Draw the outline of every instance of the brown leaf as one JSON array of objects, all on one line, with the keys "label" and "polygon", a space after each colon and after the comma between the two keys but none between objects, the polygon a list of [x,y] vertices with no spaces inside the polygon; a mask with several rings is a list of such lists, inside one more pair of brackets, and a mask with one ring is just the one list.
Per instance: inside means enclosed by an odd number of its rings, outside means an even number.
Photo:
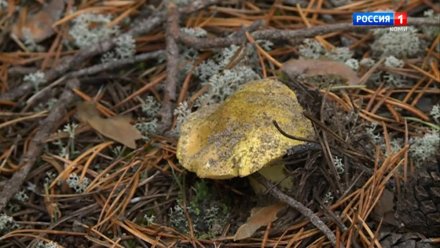
[{"label": "brown leaf", "polygon": [[281,209],[282,210],[285,206],[285,203],[277,203],[272,205],[260,208],[254,208],[251,210],[251,214],[248,218],[245,224],[241,225],[238,229],[234,236],[234,240],[240,240],[248,238],[252,236],[259,228],[267,225],[274,221],[278,218],[277,215]]},{"label": "brown leaf", "polygon": [[336,61],[324,60],[302,59],[292,59],[283,64],[281,71],[285,73],[291,78],[294,78],[298,76],[304,76],[333,75],[337,75],[342,77],[346,79],[349,85],[355,85],[359,83],[359,78],[356,73],[348,66],[341,62]]},{"label": "brown leaf", "polygon": [[22,40],[31,38],[35,42],[39,42],[49,37],[54,34],[54,30],[52,26],[61,16],[64,10],[64,0],[53,0],[48,3],[43,5],[40,11],[34,14],[30,15],[24,17],[24,19],[15,24],[12,29],[12,33],[17,37]]},{"label": "brown leaf", "polygon": [[102,118],[96,108],[94,104],[89,102],[85,102],[78,105],[77,110],[77,116],[80,121],[89,124],[91,127],[104,136],[125,145],[130,148],[135,149],[136,145],[135,140],[142,138],[141,133],[134,127],[130,123],[129,117],[122,116],[118,116],[107,118]]},{"label": "brown leaf", "polygon": [[394,201],[395,197],[394,193],[387,189],[384,189],[383,193],[373,210],[373,214],[379,219],[383,219],[385,223],[398,226],[399,224],[394,215],[395,210],[395,206]]}]

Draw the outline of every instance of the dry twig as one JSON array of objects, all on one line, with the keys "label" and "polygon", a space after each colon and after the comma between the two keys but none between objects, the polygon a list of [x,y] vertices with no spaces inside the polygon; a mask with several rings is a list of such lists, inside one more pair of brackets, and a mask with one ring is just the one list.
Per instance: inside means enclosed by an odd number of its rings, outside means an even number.
[{"label": "dry twig", "polygon": [[321,231],[329,240],[333,246],[336,246],[336,238],[334,234],[326,224],[314,213],[308,208],[301,203],[289,196],[284,193],[280,190],[272,183],[261,175],[257,173],[257,174],[253,175],[257,181],[261,183],[268,189],[272,196],[281,201],[286,203],[293,208],[298,211],[304,216],[309,219],[311,223]]},{"label": "dry twig", "polygon": [[[252,37],[257,40],[286,41],[297,42],[305,38],[308,38],[335,32],[342,32],[353,31],[364,32],[368,29],[379,28],[386,28],[386,26],[355,26],[351,23],[338,23],[336,24],[329,24],[295,30],[268,29],[251,32]],[[237,33],[229,37],[221,38],[200,38],[192,37],[182,33],[179,37],[182,42],[187,45],[199,49],[226,47],[235,44],[235,45],[240,44],[246,41],[246,36],[239,31]],[[425,18],[410,18],[407,24],[416,26],[427,25],[438,25],[438,22]],[[257,27],[257,23],[248,27],[249,31],[248,32]]]},{"label": "dry twig", "polygon": [[131,58],[122,59],[101,64],[94,65],[74,72],[70,74],[69,75],[69,76],[74,77],[79,77],[91,75],[101,72],[119,68],[130,64],[134,64],[140,62],[150,59],[155,58],[157,58],[165,54],[163,50],[159,50],[157,51],[139,54]]},{"label": "dry twig", "polygon": [[0,193],[0,211],[4,208],[10,199],[19,191],[29,172],[43,150],[43,146],[46,140],[49,136],[58,126],[65,115],[68,107],[70,105],[74,102],[75,96],[71,90],[79,86],[79,82],[76,78],[69,80],[69,81],[61,96],[58,101],[58,104],[54,107],[46,118],[39,126],[35,135],[31,140],[28,149],[22,158],[20,163],[21,165],[20,170],[14,173],[12,177],[8,181]]},{"label": "dry twig", "polygon": [[223,38],[198,38],[181,32],[178,37],[180,41],[186,45],[200,50],[220,47],[224,47],[229,46],[233,44],[240,44],[246,41],[246,32],[252,32],[256,30],[264,23],[260,20],[255,22],[251,25],[247,27],[244,27],[228,37]]},{"label": "dry twig", "polygon": [[86,68],[70,73],[65,77],[60,78],[52,84],[41,90],[38,93],[31,97],[26,101],[27,105],[24,110],[26,110],[36,102],[50,95],[52,88],[62,82],[66,78],[78,78],[91,75],[110,70],[120,68],[127,65],[136,63],[144,61],[149,59],[161,57],[165,52],[162,50],[152,52],[139,54],[134,56],[133,58],[128,58],[95,65]]},{"label": "dry twig", "polygon": [[159,128],[160,132],[163,132],[169,128],[172,122],[173,110],[173,104],[177,101],[177,96],[176,92],[177,88],[178,63],[179,57],[179,51],[176,39],[179,33],[179,28],[178,24],[179,20],[179,13],[175,4],[170,3],[168,7],[168,13],[166,29],[166,51],[167,63],[166,72],[167,70],[166,84],[164,88],[164,94],[161,108],[160,112],[161,120],[161,127]]}]

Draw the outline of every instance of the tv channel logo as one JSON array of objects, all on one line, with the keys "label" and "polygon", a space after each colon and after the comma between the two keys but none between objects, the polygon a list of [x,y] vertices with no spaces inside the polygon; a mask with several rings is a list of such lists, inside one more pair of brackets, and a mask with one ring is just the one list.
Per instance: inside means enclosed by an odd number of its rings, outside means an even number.
[{"label": "tv channel logo", "polygon": [[354,12],[352,15],[353,26],[407,26],[407,12]]}]

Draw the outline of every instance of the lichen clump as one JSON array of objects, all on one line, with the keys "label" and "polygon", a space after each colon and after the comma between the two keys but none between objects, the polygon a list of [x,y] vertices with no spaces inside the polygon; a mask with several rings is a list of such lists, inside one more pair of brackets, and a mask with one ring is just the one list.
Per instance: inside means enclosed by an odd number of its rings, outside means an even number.
[{"label": "lichen clump", "polygon": [[78,47],[83,48],[93,45],[99,41],[103,39],[108,38],[115,34],[119,33],[119,26],[115,25],[111,27],[106,26],[112,21],[112,17],[109,15],[105,15],[93,13],[85,13],[80,15],[73,20],[73,25],[69,31],[69,33],[73,38],[75,43]]},{"label": "lichen clump", "polygon": [[391,55],[400,58],[415,57],[421,50],[421,42],[417,34],[417,29],[408,26],[408,30],[404,32],[395,32],[388,30],[383,29],[379,29],[374,31],[375,40],[371,46],[373,54],[377,57],[385,56],[389,56]]},{"label": "lichen clump", "polygon": [[170,225],[179,231],[188,234],[190,229],[187,217],[185,213],[185,208],[190,217],[194,233],[199,238],[204,239],[217,237],[221,234],[229,219],[230,215],[230,207],[228,203],[228,199],[222,196],[207,182],[203,180],[200,180],[195,182],[192,188],[193,190],[189,196],[188,205],[184,206],[182,199],[178,199],[175,205],[169,209],[169,217]]}]

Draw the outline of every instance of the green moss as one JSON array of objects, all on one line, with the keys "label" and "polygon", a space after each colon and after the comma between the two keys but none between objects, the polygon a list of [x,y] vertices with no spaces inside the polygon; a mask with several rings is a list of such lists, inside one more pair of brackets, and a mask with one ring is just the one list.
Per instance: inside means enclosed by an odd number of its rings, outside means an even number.
[{"label": "green moss", "polygon": [[[228,200],[220,196],[213,187],[210,182],[203,180],[198,180],[193,186],[190,192],[186,210],[191,219],[191,220],[196,237],[200,239],[206,239],[213,238],[220,235],[227,221],[229,214]],[[183,233],[189,233],[189,224],[185,215],[185,211],[183,201],[183,197],[177,200],[176,205],[170,210],[169,215],[170,219],[169,220],[172,227]]]}]

